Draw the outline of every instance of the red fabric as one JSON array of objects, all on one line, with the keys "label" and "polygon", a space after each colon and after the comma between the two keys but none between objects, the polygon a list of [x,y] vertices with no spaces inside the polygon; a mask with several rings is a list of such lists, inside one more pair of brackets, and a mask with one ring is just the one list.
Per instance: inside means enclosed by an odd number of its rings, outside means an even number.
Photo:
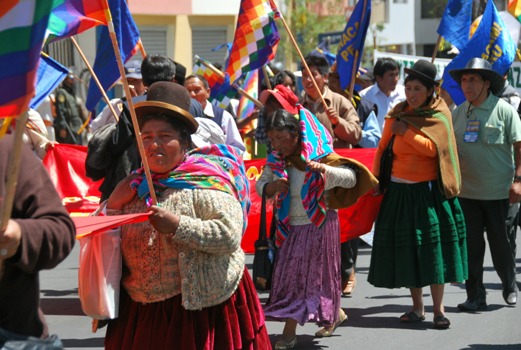
[{"label": "red fabric", "polygon": [[120,299],[119,317],[109,323],[105,340],[105,349],[150,350],[164,349],[195,350],[211,350],[215,349],[230,350],[240,349],[249,350],[272,349],[262,310],[254,285],[246,267],[244,274],[235,293],[224,303],[197,311],[190,311],[183,308],[181,304],[181,294],[161,302],[147,304],[135,303],[122,288]]},{"label": "red fabric", "polygon": [[48,150],[43,162],[50,175],[51,179],[57,190],[65,206],[69,213],[89,213],[95,211],[99,206],[100,192],[97,190],[102,183],[102,180],[95,182],[86,177],[85,163],[87,151],[87,147],[83,146],[64,144],[56,144]]},{"label": "red fabric", "polygon": [[351,239],[356,238],[367,233],[371,230],[373,224],[376,219],[383,198],[383,194],[374,195],[373,191],[370,191],[359,198],[355,204],[347,208],[339,210],[340,224],[340,229],[341,233],[340,236],[341,244]]},{"label": "red fabric", "polygon": [[[48,151],[44,159],[44,163],[69,213],[74,214],[80,213],[84,215],[97,209],[100,195],[98,189],[103,180],[94,182],[85,176],[85,163],[87,148],[83,146],[57,144]],[[254,243],[258,236],[260,217],[261,198],[256,194],[255,185],[265,163],[265,159],[245,160],[247,176],[250,181],[250,196],[252,203],[248,219],[248,226],[240,245],[246,253],[254,253]],[[356,204],[353,210],[356,214],[344,214],[345,209],[340,210],[340,224],[342,232],[342,237],[347,237],[345,231],[355,229],[360,232],[360,228],[355,227],[362,221],[357,215],[372,215],[376,218],[377,210],[357,209]],[[357,160],[371,169],[376,149],[340,149],[336,150],[337,154]],[[267,205],[267,218],[268,228],[272,214],[271,206]],[[367,205],[374,205],[371,200]],[[367,216],[364,220],[370,220]]]},{"label": "red fabric", "polygon": [[78,239],[89,234],[97,234],[120,226],[126,224],[141,222],[147,220],[151,212],[147,212],[145,213],[131,214],[112,216],[89,216],[85,217],[81,216],[72,218],[76,227],[76,238]]}]

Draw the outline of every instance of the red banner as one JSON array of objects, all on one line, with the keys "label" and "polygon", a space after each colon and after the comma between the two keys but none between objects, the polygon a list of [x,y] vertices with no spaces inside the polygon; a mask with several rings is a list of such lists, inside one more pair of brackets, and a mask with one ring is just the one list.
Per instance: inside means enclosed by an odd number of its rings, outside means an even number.
[{"label": "red banner", "polygon": [[[101,181],[94,182],[85,176],[85,163],[87,148],[83,146],[57,144],[48,151],[43,163],[48,170],[55,185],[68,211],[74,216],[85,216],[98,208],[100,194],[97,188],[101,185]],[[376,214],[382,196],[367,195],[362,197],[355,205],[339,211],[342,231],[341,240],[344,241],[355,236],[368,232]],[[261,198],[256,194],[255,185],[266,159],[245,160],[246,171],[250,184],[250,195],[252,203],[248,218],[248,226],[242,241],[241,246],[246,253],[254,253],[254,243],[258,236],[260,215]],[[362,163],[371,170],[375,149],[341,149],[336,152],[343,156],[355,159]],[[271,206],[267,207],[267,223],[271,222]],[[82,227],[82,232],[86,230]]]},{"label": "red banner", "polygon": [[65,206],[70,213],[75,216],[81,215],[85,216],[94,211],[99,207],[100,193],[98,189],[102,182],[102,180],[95,182],[86,177],[85,163],[87,152],[87,147],[67,144],[55,144],[54,147],[49,149],[43,161],[44,166],[46,167],[55,186]]}]

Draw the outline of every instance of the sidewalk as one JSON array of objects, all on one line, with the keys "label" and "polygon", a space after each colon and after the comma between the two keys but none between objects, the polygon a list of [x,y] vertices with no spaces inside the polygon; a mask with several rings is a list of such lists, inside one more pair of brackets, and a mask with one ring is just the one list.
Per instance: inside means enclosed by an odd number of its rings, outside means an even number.
[{"label": "sidewalk", "polygon": [[[507,306],[502,298],[500,281],[492,266],[491,259],[487,248],[484,279],[488,293],[487,300],[489,307],[486,311],[475,313],[460,313],[456,305],[466,300],[465,285],[446,285],[445,294],[446,313],[452,324],[450,329],[443,331],[432,329],[432,302],[429,289],[425,287],[424,292],[427,313],[425,322],[414,324],[400,324],[398,318],[401,314],[410,310],[411,301],[407,289],[385,289],[375,288],[367,282],[367,276],[371,250],[370,246],[362,245],[359,251],[357,275],[357,286],[351,298],[342,298],[342,306],[350,318],[337,329],[333,337],[320,339],[313,336],[317,329],[313,323],[297,328],[298,342],[296,349],[362,349],[366,350],[379,349],[450,349],[469,349],[476,350],[497,349],[508,350],[521,349],[521,303],[516,307]],[[58,333],[67,349],[103,349],[104,328],[96,333],[91,332],[91,319],[83,315],[77,293],[77,272],[79,245],[78,243],[69,257],[55,269],[41,273],[41,303],[48,322],[51,333]],[[282,331],[283,323],[268,321],[267,326],[273,345]],[[521,281],[521,258],[517,258],[518,281]],[[268,298],[268,293],[258,293],[262,303]],[[248,255],[246,260],[250,269],[253,255]],[[521,246],[521,239],[518,234],[518,246]]]}]

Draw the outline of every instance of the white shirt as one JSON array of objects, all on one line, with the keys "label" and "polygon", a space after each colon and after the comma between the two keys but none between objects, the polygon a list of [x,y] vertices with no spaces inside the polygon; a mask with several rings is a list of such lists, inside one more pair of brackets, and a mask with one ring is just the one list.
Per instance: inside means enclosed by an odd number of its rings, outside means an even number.
[{"label": "white shirt", "polygon": [[[224,109],[223,113],[223,117],[220,125],[226,137],[226,144],[228,145],[237,147],[241,152],[245,152],[246,148],[243,141],[238,129],[235,121],[232,115]],[[211,118],[215,117],[213,111],[211,103],[208,100],[203,111],[205,115]]]},{"label": "white shirt", "polygon": [[378,84],[374,84],[360,92],[360,96],[368,100],[376,105],[378,109],[377,117],[381,130],[383,130],[384,121],[387,114],[394,106],[400,102],[405,100],[405,90],[403,85],[397,85],[394,91],[388,96],[383,93],[378,86]]},{"label": "white shirt", "polygon": [[[110,109],[107,104],[103,109],[96,117],[96,118],[92,120],[90,125],[92,134],[98,129],[103,126],[112,123],[116,123],[116,120],[112,113]],[[123,101],[119,97],[114,99],[110,100],[110,103],[118,114],[118,118],[121,114],[123,109],[122,105]]]}]

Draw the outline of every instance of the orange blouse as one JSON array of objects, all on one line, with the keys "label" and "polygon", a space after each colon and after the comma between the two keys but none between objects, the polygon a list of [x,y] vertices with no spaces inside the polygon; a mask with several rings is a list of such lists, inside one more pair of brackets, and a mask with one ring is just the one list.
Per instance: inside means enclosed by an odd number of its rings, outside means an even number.
[{"label": "orange blouse", "polygon": [[[394,156],[391,176],[413,182],[422,182],[437,179],[438,175],[438,159],[437,150],[435,144],[418,129],[408,124],[408,128],[404,135],[396,135],[393,147],[393,156]],[[382,136],[373,163],[373,174],[378,177],[381,156],[383,151],[387,146],[392,135],[391,126],[397,119],[386,119]]]}]

